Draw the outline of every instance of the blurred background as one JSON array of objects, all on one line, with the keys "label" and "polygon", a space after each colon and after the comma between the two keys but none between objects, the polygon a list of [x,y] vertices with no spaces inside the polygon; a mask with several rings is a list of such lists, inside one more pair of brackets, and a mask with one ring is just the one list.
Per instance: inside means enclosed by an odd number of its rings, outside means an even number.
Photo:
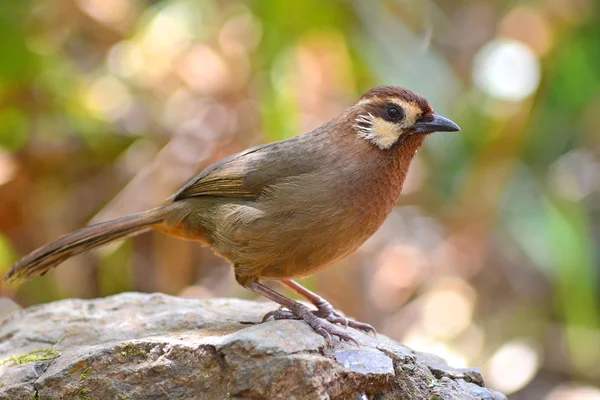
[{"label": "blurred background", "polygon": [[[371,87],[382,84],[404,85],[423,94],[439,114],[452,118],[463,128],[459,134],[433,134],[413,163],[402,199],[383,227],[355,254],[335,266],[302,281],[340,309],[413,348],[441,355],[453,366],[480,366],[489,385],[515,399],[600,399],[600,7],[595,0],[503,1],[499,0],[279,1],[188,0],[10,0],[0,2],[0,274],[4,274],[16,259],[60,235],[86,225],[158,205],[198,171],[221,158],[255,144],[287,138],[312,129],[340,113]],[[70,297],[90,298],[134,290],[194,297],[227,296],[254,298],[236,284],[228,263],[197,245],[153,233],[71,260],[43,278],[21,285],[4,285],[0,293],[24,306]]]}]

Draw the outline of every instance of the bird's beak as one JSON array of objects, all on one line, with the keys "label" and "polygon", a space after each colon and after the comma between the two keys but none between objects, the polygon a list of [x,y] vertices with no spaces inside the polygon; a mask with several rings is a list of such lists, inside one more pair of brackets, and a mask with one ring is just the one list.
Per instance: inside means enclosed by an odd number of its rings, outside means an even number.
[{"label": "bird's beak", "polygon": [[449,119],[438,115],[434,114],[432,120],[426,121],[420,121],[416,122],[413,126],[413,132],[416,133],[447,132],[453,132],[460,131],[460,127],[455,123]]}]

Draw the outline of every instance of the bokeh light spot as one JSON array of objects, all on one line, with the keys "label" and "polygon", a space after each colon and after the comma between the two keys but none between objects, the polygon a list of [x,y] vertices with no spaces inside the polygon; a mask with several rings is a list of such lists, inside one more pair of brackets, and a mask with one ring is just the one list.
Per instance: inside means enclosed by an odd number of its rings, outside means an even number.
[{"label": "bokeh light spot", "polygon": [[107,25],[116,25],[122,22],[133,14],[134,8],[134,2],[121,0],[78,0],[77,2],[81,10],[82,10],[92,18]]},{"label": "bokeh light spot", "polygon": [[544,400],[600,400],[600,390],[596,388],[589,386],[584,386],[569,384],[561,384],[550,392]]},{"label": "bokeh light spot", "polygon": [[140,47],[133,42],[129,41],[122,41],[113,46],[108,52],[107,61],[107,68],[114,74],[124,78],[133,77],[144,68],[144,59]]},{"label": "bokeh light spot", "polygon": [[452,279],[448,278],[439,283],[424,296],[422,323],[424,327],[432,336],[446,338],[450,338],[464,331],[468,327],[471,322],[474,305],[474,295],[472,289],[463,281],[459,279]]},{"label": "bokeh light spot", "polygon": [[519,101],[531,96],[538,88],[541,77],[540,67],[538,59],[530,48],[518,41],[503,39],[498,39],[487,44],[475,55],[473,66],[473,79],[476,86],[483,92],[495,98],[504,100]]},{"label": "bokeh light spot", "polygon": [[107,117],[111,119],[115,119],[124,116],[130,108],[132,104],[132,99],[128,87],[115,78],[110,76],[106,76],[100,78],[91,84],[87,91],[85,100],[87,107],[99,117]]},{"label": "bokeh light spot", "polygon": [[579,201],[600,188],[600,162],[597,161],[592,153],[582,150],[580,151],[572,151],[564,155],[555,162],[550,168],[549,183],[555,192],[564,198],[573,201]]},{"label": "bokeh light spot", "polygon": [[540,362],[540,356],[534,342],[527,339],[516,339],[501,346],[493,355],[488,362],[486,368],[486,378],[491,387],[506,394],[512,393],[526,386],[534,377],[538,370]]},{"label": "bokeh light spot", "polygon": [[528,6],[518,6],[509,12],[503,19],[500,25],[499,30],[503,37],[518,40],[524,43],[538,55],[543,55],[550,49],[553,40],[550,26],[546,18],[541,10]]},{"label": "bokeh light spot", "polygon": [[17,172],[17,164],[15,160],[11,154],[7,152],[0,150],[0,186],[12,180]]}]

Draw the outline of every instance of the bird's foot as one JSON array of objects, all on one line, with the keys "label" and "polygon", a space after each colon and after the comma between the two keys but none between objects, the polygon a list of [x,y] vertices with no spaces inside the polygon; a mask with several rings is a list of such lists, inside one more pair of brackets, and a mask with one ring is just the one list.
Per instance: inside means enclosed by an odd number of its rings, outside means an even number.
[{"label": "bird's foot", "polygon": [[376,335],[376,331],[371,325],[353,320],[346,317],[336,310],[333,307],[330,303],[324,301],[316,306],[318,311],[312,312],[317,316],[335,324],[340,324],[346,327],[350,326],[351,327],[358,330],[375,335]]},{"label": "bird's foot", "polygon": [[[326,320],[334,324],[344,325],[346,329],[348,326],[366,333],[376,335],[376,331],[375,328],[368,324],[357,321],[347,318],[337,311],[328,302],[326,305],[322,305],[316,310],[312,311],[313,314],[318,317]],[[265,321],[272,316],[274,320],[284,319],[302,319],[284,308],[269,312],[264,316],[263,321]]]},{"label": "bird's foot", "polygon": [[315,314],[319,311],[312,311],[304,305],[296,302],[292,310],[279,309],[269,312],[263,318],[263,322],[267,321],[271,316],[274,320],[291,319],[302,320],[312,327],[315,332],[323,336],[329,345],[331,345],[332,336],[337,336],[342,341],[353,343],[358,346],[358,342],[349,335],[330,325],[325,322]]}]

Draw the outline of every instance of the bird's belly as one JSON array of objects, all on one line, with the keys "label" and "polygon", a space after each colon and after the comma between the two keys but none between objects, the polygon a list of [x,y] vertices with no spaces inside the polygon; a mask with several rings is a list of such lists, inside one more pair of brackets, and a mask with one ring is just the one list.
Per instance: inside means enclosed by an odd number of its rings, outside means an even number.
[{"label": "bird's belly", "polygon": [[244,272],[260,279],[289,279],[313,274],[354,252],[377,230],[388,214],[388,210],[379,208],[373,209],[369,208],[363,209],[337,209],[335,213],[282,213],[279,218],[269,218],[264,221],[255,221],[252,227],[245,227],[240,229],[246,239],[237,252],[237,260],[232,260],[236,266],[236,273]]}]

